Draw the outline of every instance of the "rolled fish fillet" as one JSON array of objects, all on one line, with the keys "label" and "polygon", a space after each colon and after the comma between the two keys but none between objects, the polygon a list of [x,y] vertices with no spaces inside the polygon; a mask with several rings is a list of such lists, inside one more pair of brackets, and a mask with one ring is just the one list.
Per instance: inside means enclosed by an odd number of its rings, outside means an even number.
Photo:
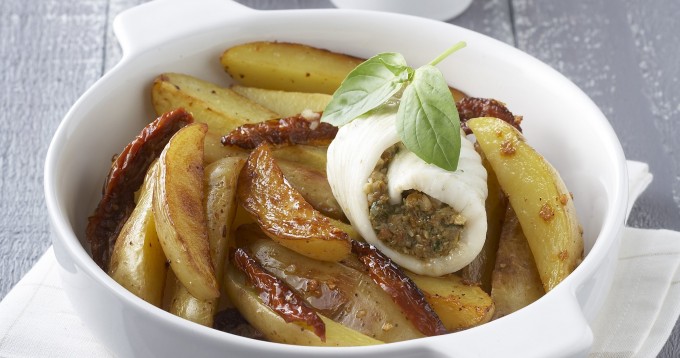
[{"label": "rolled fish fillet", "polygon": [[[453,172],[426,163],[400,144],[400,140],[395,128],[396,112],[388,109],[358,118],[340,128],[328,151],[327,174],[334,195],[351,223],[367,242],[375,246],[399,265],[418,274],[438,276],[457,271],[471,262],[480,252],[485,240],[487,226],[485,203],[487,195],[486,172],[472,143],[461,133],[461,152],[457,170]],[[378,176],[381,180],[375,181],[379,162],[387,165]],[[376,201],[375,187],[381,188],[383,201]],[[389,148],[390,156],[383,156]]]}]

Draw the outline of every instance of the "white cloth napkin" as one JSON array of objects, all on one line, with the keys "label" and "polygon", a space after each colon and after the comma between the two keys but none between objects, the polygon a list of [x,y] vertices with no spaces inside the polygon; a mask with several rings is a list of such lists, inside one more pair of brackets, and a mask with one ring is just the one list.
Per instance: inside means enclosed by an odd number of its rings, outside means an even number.
[{"label": "white cloth napkin", "polygon": [[[680,314],[680,288],[678,284],[680,259],[680,233],[664,230],[646,230],[625,228],[615,281],[604,307],[593,326],[595,341],[591,357],[655,357],[667,340]],[[27,357],[114,357],[111,353],[93,337],[74,312],[62,288],[53,252],[51,247],[36,264],[0,303],[0,357],[22,358]],[[646,164],[637,162],[628,162],[630,186],[630,207],[651,181],[652,177]]]},{"label": "white cloth napkin", "polygon": [[33,267],[15,286],[0,303],[0,357],[7,358],[74,357],[113,358],[113,354],[95,339],[74,311],[71,304],[62,288],[56,260],[51,246]]},{"label": "white cloth napkin", "polygon": [[[680,314],[680,269],[680,233],[666,230],[649,230],[626,228],[622,240],[616,275],[602,311],[598,315],[592,327],[595,339],[590,358],[656,357],[669,337]],[[650,183],[652,178],[645,163],[628,161],[629,199],[628,215],[634,202]]]}]

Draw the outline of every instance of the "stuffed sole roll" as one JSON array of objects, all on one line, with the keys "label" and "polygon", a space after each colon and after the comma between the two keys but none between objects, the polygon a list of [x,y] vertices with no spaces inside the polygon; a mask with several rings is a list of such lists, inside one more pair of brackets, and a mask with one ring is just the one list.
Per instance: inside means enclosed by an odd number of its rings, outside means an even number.
[{"label": "stuffed sole roll", "polygon": [[329,148],[327,170],[330,185],[334,195],[351,223],[367,242],[375,246],[400,266],[419,274],[437,276],[457,271],[472,261],[482,248],[485,239],[486,225],[485,201],[487,196],[486,172],[472,143],[461,134],[461,151],[457,171],[448,171],[426,163],[402,145],[395,127],[396,113],[388,108],[365,115],[341,127]]}]

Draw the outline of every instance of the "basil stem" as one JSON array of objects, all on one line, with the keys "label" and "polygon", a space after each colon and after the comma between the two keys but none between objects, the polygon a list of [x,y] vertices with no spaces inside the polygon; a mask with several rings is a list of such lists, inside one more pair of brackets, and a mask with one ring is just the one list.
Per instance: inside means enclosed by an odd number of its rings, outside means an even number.
[{"label": "basil stem", "polygon": [[435,66],[450,55],[455,52],[465,47],[466,43],[462,41],[455,44],[448,49],[443,53],[429,63],[429,65],[434,66]]}]

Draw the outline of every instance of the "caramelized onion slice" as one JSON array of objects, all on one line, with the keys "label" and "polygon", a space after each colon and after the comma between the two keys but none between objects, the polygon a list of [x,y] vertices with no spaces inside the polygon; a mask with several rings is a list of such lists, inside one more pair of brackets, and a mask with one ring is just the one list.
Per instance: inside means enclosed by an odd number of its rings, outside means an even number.
[{"label": "caramelized onion slice", "polygon": [[123,225],[135,207],[134,194],[142,185],[145,175],[152,162],[157,158],[170,139],[179,129],[193,122],[192,116],[182,108],[166,113],[147,125],[136,138],[125,147],[113,162],[103,188],[102,197],[93,215],[89,217],[86,232],[87,239],[90,244],[93,259],[102,269],[107,270],[115,241]]},{"label": "caramelized onion slice", "polygon": [[504,103],[501,102],[494,99],[482,98],[468,97],[462,99],[456,103],[457,109],[459,113],[462,128],[466,134],[472,134],[472,131],[468,127],[466,122],[470,119],[480,117],[493,117],[498,118],[512,125],[521,132],[521,126],[522,116],[516,116],[508,110]]},{"label": "caramelized onion slice", "polygon": [[242,248],[237,248],[234,253],[233,260],[235,266],[244,273],[247,279],[257,291],[260,297],[264,303],[282,317],[288,323],[294,323],[312,331],[323,341],[325,341],[325,324],[316,312],[294,291],[283,281],[267,271]]},{"label": "caramelized onion slice", "polygon": [[427,336],[439,335],[447,333],[446,329],[438,316],[426,300],[423,294],[413,281],[397,266],[387,257],[370,244],[354,241],[352,243],[352,251],[369,271],[369,274],[373,281],[389,294],[397,305],[401,307],[407,317],[419,331]]},{"label": "caramelized onion slice", "polygon": [[320,122],[320,113],[311,112],[279,119],[275,119],[257,123],[243,125],[235,129],[220,139],[223,145],[237,146],[244,149],[254,149],[261,143],[266,142],[275,145],[293,145],[297,144],[314,145],[327,145],[334,139],[338,129],[330,124]]}]

